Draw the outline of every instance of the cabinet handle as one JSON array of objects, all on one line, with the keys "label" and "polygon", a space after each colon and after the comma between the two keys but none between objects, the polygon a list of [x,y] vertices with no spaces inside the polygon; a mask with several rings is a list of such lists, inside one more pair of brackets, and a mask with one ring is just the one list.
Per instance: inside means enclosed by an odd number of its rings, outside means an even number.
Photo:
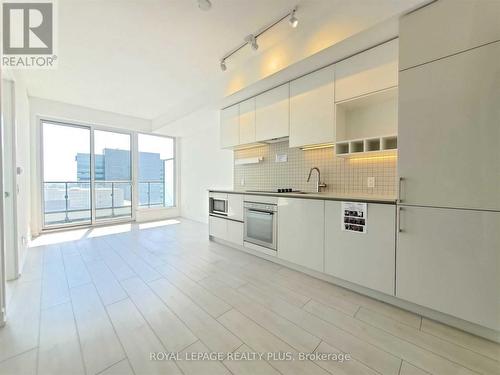
[{"label": "cabinet handle", "polygon": [[398,206],[397,218],[398,220],[398,231],[399,233],[404,232],[404,230],[401,226],[401,217],[402,207]]},{"label": "cabinet handle", "polygon": [[403,177],[399,177],[398,186],[398,201],[399,203],[403,202],[402,196],[403,188],[403,183],[404,179]]}]

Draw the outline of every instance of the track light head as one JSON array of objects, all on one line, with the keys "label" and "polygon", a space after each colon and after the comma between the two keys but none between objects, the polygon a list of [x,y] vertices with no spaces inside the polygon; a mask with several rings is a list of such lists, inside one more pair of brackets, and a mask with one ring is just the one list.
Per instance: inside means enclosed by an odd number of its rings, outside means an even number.
[{"label": "track light head", "polygon": [[244,38],[246,43],[250,45],[253,50],[257,50],[259,46],[258,46],[256,38],[253,34],[251,34]]},{"label": "track light head", "polygon": [[296,9],[293,9],[292,11],[289,19],[289,23],[291,27],[296,28],[298,25],[299,20],[298,19],[295,15]]},{"label": "track light head", "polygon": [[223,58],[220,62],[220,67],[222,71],[226,71],[227,69],[227,67],[224,59]]},{"label": "track light head", "polygon": [[201,10],[206,11],[208,11],[211,7],[212,5],[210,0],[198,0],[198,6]]}]

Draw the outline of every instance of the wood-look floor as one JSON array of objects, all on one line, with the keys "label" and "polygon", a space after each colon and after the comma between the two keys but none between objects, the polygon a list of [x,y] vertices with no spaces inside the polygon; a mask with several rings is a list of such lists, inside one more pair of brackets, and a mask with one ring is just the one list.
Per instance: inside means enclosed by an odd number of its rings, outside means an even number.
[{"label": "wood-look floor", "polygon": [[[23,276],[8,286],[8,324],[0,330],[0,374],[249,374],[368,374],[413,375],[500,374],[500,345],[493,343],[239,251],[208,241],[207,225],[184,220],[139,225],[133,224],[44,235],[36,240],[39,246],[30,248]],[[185,360],[151,361],[150,354],[159,352],[179,352],[181,359],[187,353],[205,352],[312,353],[348,353],[352,359],[344,362],[312,360],[283,361],[278,359],[239,361],[227,359],[220,361],[189,361]]]}]

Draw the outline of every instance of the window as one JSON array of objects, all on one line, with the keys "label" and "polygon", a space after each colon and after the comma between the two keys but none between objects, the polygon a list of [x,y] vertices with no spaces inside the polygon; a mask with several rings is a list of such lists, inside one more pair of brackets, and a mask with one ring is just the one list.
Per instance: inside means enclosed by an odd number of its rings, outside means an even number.
[{"label": "window", "polygon": [[43,141],[43,173],[42,177],[43,191],[43,222],[45,227],[63,225],[87,224],[91,222],[91,197],[90,168],[91,160],[90,155],[91,133],[89,128],[77,126],[70,126],[56,123],[44,122],[42,127]]},{"label": "window", "polygon": [[175,178],[174,139],[169,137],[142,134],[138,134],[138,205],[141,207],[172,207],[175,203]]}]

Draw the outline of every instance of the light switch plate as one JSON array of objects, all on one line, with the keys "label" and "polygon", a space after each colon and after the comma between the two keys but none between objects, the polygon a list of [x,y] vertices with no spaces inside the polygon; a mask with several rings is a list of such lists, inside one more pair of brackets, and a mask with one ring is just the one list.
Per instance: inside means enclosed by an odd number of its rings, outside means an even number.
[{"label": "light switch plate", "polygon": [[367,186],[370,188],[374,188],[375,186],[375,177],[368,177],[367,180]]}]

